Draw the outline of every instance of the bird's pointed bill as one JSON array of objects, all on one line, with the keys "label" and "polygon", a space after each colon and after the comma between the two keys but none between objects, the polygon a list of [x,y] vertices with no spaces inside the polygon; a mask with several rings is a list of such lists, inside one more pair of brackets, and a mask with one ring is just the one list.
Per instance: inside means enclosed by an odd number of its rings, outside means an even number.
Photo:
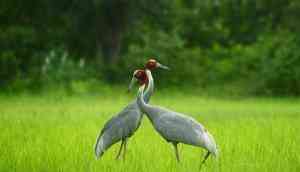
[{"label": "bird's pointed bill", "polygon": [[169,70],[171,69],[167,66],[161,64],[157,62],[157,67],[160,68],[167,70]]}]

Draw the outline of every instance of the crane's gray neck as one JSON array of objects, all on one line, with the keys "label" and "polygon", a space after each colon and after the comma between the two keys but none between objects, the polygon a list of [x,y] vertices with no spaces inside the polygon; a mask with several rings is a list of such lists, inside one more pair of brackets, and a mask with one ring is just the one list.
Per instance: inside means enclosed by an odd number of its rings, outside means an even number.
[{"label": "crane's gray neck", "polygon": [[[152,123],[153,121],[157,116],[154,112],[153,114],[153,107],[145,102],[143,98],[144,97],[145,99],[144,95],[144,91],[145,85],[144,85],[140,87],[138,93],[137,99],[137,103],[142,112],[146,114]],[[149,82],[150,85],[148,86],[152,85],[152,88],[150,89],[153,89],[153,79],[151,73],[151,71],[146,69],[146,74],[148,78]],[[153,93],[153,90],[152,91]]]},{"label": "crane's gray neck", "polygon": [[147,104],[149,102],[152,95],[154,91],[154,81],[150,70],[146,69],[145,69],[147,77],[148,77],[148,83],[147,90],[146,90],[144,95],[143,98],[144,96],[144,100]]},{"label": "crane's gray neck", "polygon": [[143,96],[144,98],[144,92],[145,84],[141,86],[140,85],[138,92],[137,99],[137,103],[142,112],[145,112],[148,106],[145,102]]}]

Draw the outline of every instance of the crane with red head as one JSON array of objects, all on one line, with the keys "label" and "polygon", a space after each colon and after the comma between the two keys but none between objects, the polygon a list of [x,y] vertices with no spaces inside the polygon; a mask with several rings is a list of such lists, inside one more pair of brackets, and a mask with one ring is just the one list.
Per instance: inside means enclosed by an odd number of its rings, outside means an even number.
[{"label": "crane with red head", "polygon": [[157,132],[168,142],[172,143],[174,147],[176,157],[179,163],[180,160],[177,146],[180,143],[201,147],[207,150],[207,153],[202,161],[201,166],[212,153],[215,157],[218,155],[218,151],[217,146],[213,137],[204,126],[191,117],[162,107],[151,105],[143,100],[144,93],[144,89],[147,84],[152,86],[153,80],[152,75],[150,70],[146,69],[144,70],[139,70],[135,71],[133,75],[138,82],[140,86],[137,98],[137,103],[141,111],[146,114],[149,119]]},{"label": "crane with red head", "polygon": [[[104,153],[108,149],[114,144],[121,141],[121,145],[116,157],[118,160],[123,150],[123,156],[125,159],[126,148],[127,142],[130,137],[134,134],[139,127],[143,116],[143,114],[139,108],[136,99],[128,105],[120,112],[107,121],[101,131],[97,138],[96,143],[94,148],[95,152],[96,158],[100,158]],[[148,84],[148,80],[145,74],[145,70],[139,70],[134,73],[134,79],[135,77],[139,78],[141,84],[143,83],[147,83],[147,91],[146,89],[143,100],[148,103],[153,92],[153,85]],[[145,69],[149,70],[153,70],[157,68],[168,69],[168,67],[161,64],[153,59],[151,59],[146,62]],[[132,85],[128,88],[130,89],[133,84],[129,84]],[[133,83],[135,82],[130,82]]]}]

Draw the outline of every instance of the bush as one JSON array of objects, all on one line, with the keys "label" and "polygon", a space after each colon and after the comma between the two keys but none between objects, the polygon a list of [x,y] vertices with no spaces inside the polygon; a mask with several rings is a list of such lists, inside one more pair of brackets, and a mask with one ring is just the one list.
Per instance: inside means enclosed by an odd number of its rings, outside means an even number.
[{"label": "bush", "polygon": [[86,67],[86,61],[82,58],[78,60],[76,60],[70,57],[67,52],[63,49],[54,49],[49,52],[46,56],[43,64],[41,67],[42,78],[42,82],[46,85],[54,85],[65,88],[68,91],[72,92],[74,89],[73,85],[78,86],[82,89],[83,85],[80,81],[86,81],[95,76],[95,71],[92,71],[93,67],[89,68]]},{"label": "bush", "polygon": [[[235,44],[229,47],[225,47],[215,42],[211,48],[191,47],[186,47],[185,42],[175,33],[168,34],[163,32],[155,32],[145,36],[142,44],[138,45],[134,44],[130,46],[128,54],[124,63],[124,71],[133,71],[132,66],[140,66],[145,62],[148,57],[155,57],[160,61],[170,66],[173,70],[169,72],[160,72],[158,85],[162,84],[166,86],[174,85],[179,86],[187,86],[208,89],[216,88],[216,90],[225,90],[229,88],[231,92],[237,91],[242,94],[261,95],[299,95],[300,86],[299,82],[300,64],[300,58],[299,41],[293,33],[285,31],[277,31],[279,32],[266,33],[262,34],[254,44]],[[127,66],[131,69],[128,70]]]},{"label": "bush", "polygon": [[272,95],[300,95],[300,67],[299,69],[300,61],[300,52],[299,47],[300,43],[299,39],[289,32],[282,32],[277,34],[277,36],[268,36],[264,37],[258,42],[257,46],[266,47],[261,61],[260,70],[257,76],[262,76],[260,84],[257,88],[258,93],[266,93]]},{"label": "bush", "polygon": [[[50,87],[54,86],[63,88],[70,92],[76,91],[78,89],[80,93],[92,88],[89,83],[95,84],[97,79],[113,85],[113,83],[125,85],[129,83],[133,70],[144,67],[144,64],[147,59],[153,57],[163,64],[168,65],[171,69],[171,71],[158,70],[153,73],[157,86],[170,87],[182,87],[197,88],[200,90],[211,90],[227,92],[231,94],[270,95],[300,95],[300,53],[299,47],[300,43],[300,39],[295,34],[288,31],[280,31],[261,34],[257,41],[250,44],[246,44],[236,43],[229,46],[216,42],[212,43],[212,47],[191,46],[175,31],[170,32],[146,30],[150,28],[146,28],[145,34],[135,43],[129,44],[127,52],[123,56],[122,60],[115,64],[108,65],[104,63],[94,63],[98,60],[93,60],[87,62],[82,58],[77,59],[70,56],[64,48],[55,48],[45,53],[39,51],[30,56],[29,60],[25,61],[23,57],[31,55],[26,53],[28,49],[24,49],[20,48],[20,51],[10,51],[9,47],[0,53],[0,68],[1,86],[8,85],[13,88],[28,88],[33,90],[37,90],[43,86]],[[29,40],[25,45],[32,45]],[[24,34],[28,36],[26,31]]]},{"label": "bush", "polygon": [[233,46],[230,50],[235,68],[235,73],[236,79],[241,81],[250,94],[267,95],[299,95],[300,86],[299,82],[300,64],[300,59],[299,40],[291,32],[282,31],[281,32],[264,34],[257,42],[251,45],[244,46],[240,45]]}]

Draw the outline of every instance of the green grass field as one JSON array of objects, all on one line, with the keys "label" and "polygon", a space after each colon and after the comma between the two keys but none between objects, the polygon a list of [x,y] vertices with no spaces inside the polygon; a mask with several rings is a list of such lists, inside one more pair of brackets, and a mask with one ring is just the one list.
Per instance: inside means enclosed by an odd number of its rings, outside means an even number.
[{"label": "green grass field", "polygon": [[[182,163],[177,164],[172,146],[159,137],[145,115],[141,126],[135,135],[129,140],[126,160],[114,160],[120,144],[115,145],[108,150],[100,160],[95,159],[93,149],[96,137],[106,120],[119,111],[135,96],[121,95],[116,97],[108,96],[75,96],[71,97],[57,96],[15,96],[11,97],[5,96],[0,97],[0,172],[24,171],[33,172],[62,171],[69,172],[73,171],[80,172],[97,171],[102,172],[114,171],[143,172],[150,172],[182,171],[186,172],[199,171],[199,165],[205,153],[202,149],[182,144],[179,147]],[[215,138],[220,150],[220,157],[218,163],[210,157],[201,171],[216,171],[229,172],[233,171],[244,172],[264,171],[293,172],[300,171],[300,101],[293,99],[256,99],[238,100],[201,98],[193,95],[189,96],[176,95],[172,96],[154,95],[152,103],[167,107],[171,109],[191,115],[208,128]]]}]

